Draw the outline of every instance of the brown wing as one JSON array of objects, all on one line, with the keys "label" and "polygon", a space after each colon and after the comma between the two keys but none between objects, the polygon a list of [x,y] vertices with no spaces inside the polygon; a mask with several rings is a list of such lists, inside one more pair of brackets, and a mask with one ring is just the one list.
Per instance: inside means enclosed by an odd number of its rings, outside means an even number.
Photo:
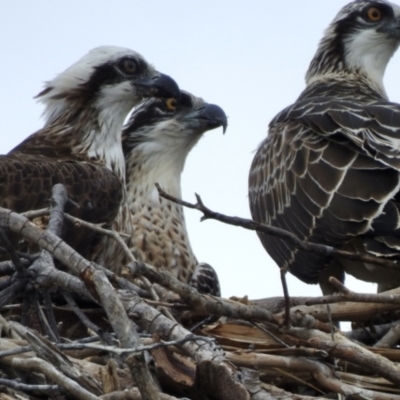
[{"label": "brown wing", "polygon": [[[4,156],[0,156],[0,206],[8,208],[18,212],[48,207],[52,188],[57,183],[63,183],[66,187],[70,198],[78,204],[79,208],[70,204],[66,205],[66,212],[93,223],[104,223],[110,225],[117,214],[122,197],[122,186],[117,176],[110,170],[100,165],[78,161],[56,161],[43,157],[17,153]],[[73,246],[84,253],[94,237],[93,233],[67,225],[64,231],[64,238]]]},{"label": "brown wing", "polygon": [[[382,236],[389,237],[397,244],[400,236],[398,229],[400,220],[396,198],[400,185],[398,168],[400,164],[400,152],[393,146],[399,138],[400,112],[398,106],[382,103],[364,107],[356,107],[348,102],[337,102],[324,98],[303,101],[285,110],[272,121],[267,139],[261,144],[253,161],[249,179],[250,208],[254,219],[292,232],[303,240],[337,246],[347,243],[356,237],[362,237],[366,244],[382,243]],[[259,235],[263,245],[280,267],[286,266],[295,276],[308,283],[316,283],[320,272],[331,261],[323,256],[299,251],[289,243],[271,236]],[[388,255],[390,251],[386,243],[380,247],[381,254]]]}]

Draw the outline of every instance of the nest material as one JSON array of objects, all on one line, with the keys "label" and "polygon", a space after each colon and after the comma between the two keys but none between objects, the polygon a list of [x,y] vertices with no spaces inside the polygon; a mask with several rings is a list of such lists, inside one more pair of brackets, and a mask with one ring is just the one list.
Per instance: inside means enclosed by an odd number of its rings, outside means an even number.
[{"label": "nest material", "polygon": [[[400,298],[398,289],[378,295],[363,295],[351,292],[338,282],[333,281],[339,291],[338,295],[314,299],[282,297],[251,301],[246,298],[222,299],[200,294],[165,271],[159,271],[133,260],[122,276],[115,276],[106,269],[88,262],[73,250],[54,233],[58,224],[62,223],[63,213],[52,213],[52,208],[62,207],[63,201],[58,201],[58,196],[66,196],[60,188],[54,190],[51,209],[49,224],[45,230],[29,221],[27,217],[0,208],[1,241],[11,261],[0,262],[0,399],[160,399],[188,398],[193,400],[208,399],[213,400],[330,398],[334,395],[371,399],[400,399],[400,352],[397,347],[400,339],[399,308]],[[39,246],[41,251],[35,255],[17,253],[7,241],[7,231],[20,234],[24,239]],[[353,321],[353,331],[342,333],[334,326],[342,321]],[[29,213],[33,219],[38,213]]]}]

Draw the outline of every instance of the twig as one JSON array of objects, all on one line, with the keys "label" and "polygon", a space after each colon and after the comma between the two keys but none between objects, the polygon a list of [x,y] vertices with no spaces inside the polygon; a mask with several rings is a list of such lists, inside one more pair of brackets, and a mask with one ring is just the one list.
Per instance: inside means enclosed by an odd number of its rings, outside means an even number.
[{"label": "twig", "polygon": [[30,210],[19,214],[29,219],[33,219],[35,218],[44,216],[49,214],[49,208],[44,208],[36,210]]},{"label": "twig", "polygon": [[[23,260],[21,260],[21,262],[25,262],[30,261],[31,262],[38,258],[39,254],[37,253],[32,254],[19,251],[15,251],[15,252],[20,259],[25,259],[25,261]],[[3,247],[0,246],[0,254],[8,254],[7,250]]]},{"label": "twig", "polygon": [[[137,262],[131,251],[125,242],[122,238],[122,236],[126,236],[125,234],[116,231],[103,228],[100,226],[80,219],[66,213],[64,213],[65,218],[70,221],[76,225],[77,224],[114,239],[121,248],[127,257],[127,259],[134,263]],[[155,301],[159,301],[159,297],[152,286],[152,284],[144,277],[140,277],[144,284],[146,288],[150,292],[152,297]],[[173,320],[176,320],[167,308],[161,308],[164,314]]]},{"label": "twig", "polygon": [[140,274],[146,276],[153,282],[158,283],[179,294],[185,302],[195,307],[196,311],[219,316],[226,316],[234,318],[249,320],[268,321],[278,323],[280,320],[267,310],[254,306],[247,306],[238,302],[228,300],[207,295],[200,294],[194,287],[181,282],[171,274],[165,271],[153,269],[142,263],[135,263],[134,268],[134,273]]},{"label": "twig", "polygon": [[15,380],[12,380],[0,378],[0,385],[8,387],[17,390],[29,392],[34,392],[35,394],[44,395],[50,395],[56,393],[54,392],[59,392],[59,387],[56,385],[30,385],[21,383]]},{"label": "twig", "polygon": [[329,282],[333,284],[340,292],[336,294],[326,296],[311,298],[306,301],[306,305],[330,304],[342,302],[374,303],[391,304],[400,304],[400,294],[390,294],[386,293],[374,294],[368,294],[356,293],[351,291],[334,277],[330,277]]},{"label": "twig", "polygon": [[286,328],[290,328],[290,309],[291,305],[290,300],[286,277],[287,270],[284,268],[280,268],[280,271],[281,281],[283,289],[285,301],[285,313],[284,324]]},{"label": "twig", "polygon": [[63,353],[47,339],[35,333],[31,330],[15,322],[10,321],[9,324],[13,330],[17,332],[21,336],[31,345],[32,349],[38,357],[50,363],[67,377],[75,381],[84,388],[89,391],[98,395],[101,393],[101,388],[97,380],[93,378],[89,373],[88,375],[80,365],[73,362]]},{"label": "twig", "polygon": [[[136,293],[124,291],[120,294],[129,315],[137,321],[138,325],[145,331],[149,333],[155,333],[160,336],[163,340],[168,341],[179,340],[188,337],[193,337],[193,333],[166,317],[154,308],[146,304]],[[209,343],[202,340],[201,345],[195,341],[189,341],[179,346],[184,352],[195,359],[199,363],[206,360],[211,360],[219,363],[223,361],[222,350],[213,343]]]},{"label": "twig", "polygon": [[60,338],[58,330],[57,322],[55,317],[53,307],[49,290],[44,290],[42,295],[43,297],[44,306],[49,326],[54,336],[55,340],[54,340],[56,343],[60,342]]},{"label": "twig", "polygon": [[58,342],[56,333],[54,332],[50,326],[45,314],[44,313],[40,305],[38,295],[38,293],[35,289],[32,293],[32,297],[34,304],[35,309],[39,320],[43,328],[50,340],[56,343]]},{"label": "twig", "polygon": [[3,229],[0,226],[0,241],[3,245],[13,264],[14,265],[18,275],[24,274],[25,270],[24,266],[14,248],[11,242],[8,238]]},{"label": "twig", "polygon": [[73,380],[57,370],[54,366],[47,362],[38,358],[23,359],[14,357],[10,363],[10,366],[15,369],[25,371],[30,374],[33,374],[34,372],[43,374],[50,380],[54,382],[67,394],[73,398],[79,400],[98,400],[98,397],[82,387]]},{"label": "twig", "polygon": [[71,295],[67,292],[63,292],[63,296],[66,301],[73,311],[81,321],[86,327],[94,332],[106,343],[110,345],[115,341],[112,335],[106,332],[105,332],[91,321],[81,310],[77,305],[75,301]]},{"label": "twig", "polygon": [[163,341],[159,342],[149,345],[144,346],[140,345],[134,348],[121,348],[113,346],[108,346],[99,344],[71,343],[63,347],[65,349],[72,350],[93,349],[97,350],[104,351],[116,354],[120,356],[126,356],[130,354],[134,354],[161,348],[173,346],[179,346],[187,342],[192,341],[201,341],[209,343],[215,342],[215,338],[209,338],[202,336],[197,336],[193,335],[179,339],[170,341]]},{"label": "twig", "polygon": [[343,250],[337,249],[331,246],[306,242],[301,240],[296,235],[282,229],[263,224],[244,218],[228,216],[211,210],[204,205],[200,196],[195,194],[197,202],[195,204],[184,201],[168,194],[156,183],[159,195],[173,202],[188,208],[199,210],[203,213],[202,221],[209,219],[217,220],[227,224],[241,227],[245,229],[261,232],[267,235],[271,235],[287,240],[303,251],[316,253],[328,256],[333,255],[353,260],[362,261],[396,269],[400,268],[397,261],[393,261],[365,254],[360,254]]},{"label": "twig", "polygon": [[32,351],[32,347],[28,345],[26,346],[22,346],[9,350],[0,351],[0,359],[4,357],[20,354]]},{"label": "twig", "polygon": [[64,217],[64,210],[65,206],[68,201],[68,194],[66,188],[61,184],[55,184],[52,189],[52,195],[51,202],[49,210],[49,220],[48,224],[47,229],[54,234],[61,237],[62,230]]},{"label": "twig", "polygon": [[252,322],[252,324],[265,333],[278,343],[280,343],[283,347],[288,348],[290,348],[290,346],[282,340],[275,335],[261,324],[256,322]]},{"label": "twig", "polygon": [[18,279],[18,280],[14,282],[8,287],[1,291],[0,296],[0,309],[5,305],[10,304],[14,298],[15,298],[20,295],[25,287],[27,282],[27,279]]},{"label": "twig", "polygon": [[334,340],[334,326],[332,318],[331,308],[330,307],[328,303],[326,306],[328,318],[329,322],[331,326],[331,338],[333,342]]},{"label": "twig", "polygon": [[196,324],[192,327],[191,327],[190,331],[193,332],[194,332],[198,329],[207,324],[216,318],[215,317],[214,315],[213,315],[211,315],[209,316],[203,320]]}]

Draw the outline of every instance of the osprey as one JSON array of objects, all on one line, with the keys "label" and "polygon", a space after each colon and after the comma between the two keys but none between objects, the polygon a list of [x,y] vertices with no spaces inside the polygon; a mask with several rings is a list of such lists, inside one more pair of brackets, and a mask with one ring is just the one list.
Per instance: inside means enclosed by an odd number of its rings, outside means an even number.
[{"label": "osprey", "polygon": [[141,104],[133,113],[123,132],[123,148],[126,161],[126,169],[127,201],[132,217],[134,232],[132,239],[132,251],[137,259],[150,264],[157,268],[165,268],[183,282],[190,283],[204,293],[220,295],[218,279],[214,270],[207,264],[198,264],[191,247],[186,227],[182,206],[159,197],[155,184],[158,183],[163,190],[176,197],[181,198],[181,176],[187,155],[206,131],[222,126],[225,132],[227,125],[227,118],[223,110],[217,105],[210,104],[182,90],[180,104],[170,100],[150,99]]},{"label": "osprey", "polygon": [[[294,104],[283,110],[270,123],[268,136],[259,146],[251,167],[249,179],[249,201],[253,219],[291,232],[304,241],[329,245],[348,250],[396,259],[400,259],[400,105],[388,101],[383,82],[384,69],[400,44],[400,7],[386,1],[357,0],[346,5],[338,14],[326,31],[306,75],[306,88]],[[320,283],[325,294],[334,291],[327,281],[328,276],[334,276],[343,280],[345,271],[364,281],[377,282],[381,289],[385,286],[400,286],[400,271],[355,261],[300,251],[292,244],[276,237],[259,234],[262,243],[267,251],[280,267],[285,267],[305,283]]]},{"label": "osprey", "polygon": [[[61,183],[66,186],[69,196],[78,205],[68,204],[65,211],[90,222],[109,226],[118,217],[122,218],[121,206],[125,200],[125,165],[122,148],[121,134],[124,121],[129,111],[144,98],[150,96],[178,98],[180,94],[178,86],[171,78],[158,72],[139,54],[129,49],[112,46],[102,46],[93,50],[51,81],[47,82],[43,91],[36,97],[45,104],[44,116],[45,123],[43,128],[30,136],[17,146],[8,154],[0,157],[0,206],[19,212],[47,207],[53,184]],[[96,237],[95,233],[66,224],[63,237],[81,253],[87,257]],[[122,223],[131,223],[129,219]]]}]

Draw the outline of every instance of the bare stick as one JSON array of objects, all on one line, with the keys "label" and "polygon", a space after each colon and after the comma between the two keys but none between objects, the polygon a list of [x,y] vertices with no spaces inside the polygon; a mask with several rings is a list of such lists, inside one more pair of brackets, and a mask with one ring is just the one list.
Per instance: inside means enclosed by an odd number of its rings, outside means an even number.
[{"label": "bare stick", "polygon": [[10,285],[10,286],[0,292],[0,309],[4,306],[11,303],[12,300],[21,294],[26,285],[26,280],[18,280],[14,282]]},{"label": "bare stick", "polygon": [[55,235],[60,236],[62,231],[64,216],[64,210],[65,206],[68,201],[68,194],[64,185],[60,184],[55,184],[52,189],[52,193],[51,204],[49,210],[49,221],[47,229]]},{"label": "bare stick", "polygon": [[[95,285],[96,291],[101,301],[102,305],[115,332],[123,347],[135,347],[139,346],[139,339],[135,325],[129,318],[120,299],[102,271],[94,271],[91,275],[90,280]],[[159,400],[159,393],[156,385],[147,367],[146,363],[142,354],[129,356],[124,359],[128,366],[144,400]]]},{"label": "bare stick", "polygon": [[199,210],[203,213],[202,221],[209,219],[217,220],[227,224],[241,227],[250,230],[261,232],[265,234],[275,236],[288,241],[292,243],[303,251],[316,253],[328,256],[333,255],[353,260],[362,261],[392,268],[398,269],[398,262],[385,259],[365,254],[360,254],[334,248],[335,247],[320,244],[310,243],[300,240],[297,236],[288,231],[278,228],[263,224],[244,218],[228,216],[211,210],[204,205],[200,196],[196,193],[197,204],[190,203],[170,195],[163,191],[160,186],[156,184],[160,196],[188,208]]},{"label": "bare stick", "polygon": [[11,242],[10,241],[2,228],[0,228],[0,241],[3,245],[6,251],[10,257],[12,262],[16,269],[18,274],[23,274],[25,270],[24,266],[16,252]]},{"label": "bare stick", "polygon": [[17,370],[23,370],[30,374],[34,372],[43,374],[52,381],[56,383],[64,392],[72,397],[72,398],[80,400],[98,400],[98,396],[94,395],[82,387],[73,380],[69,378],[57,370],[54,366],[47,362],[38,358],[23,359],[19,358],[13,358],[10,365]]},{"label": "bare stick", "polygon": [[34,392],[35,394],[44,395],[48,395],[56,393],[54,392],[59,392],[59,387],[56,385],[30,385],[21,383],[16,381],[17,380],[12,380],[0,378],[0,385],[8,387],[17,390],[28,392]]},{"label": "bare stick", "polygon": [[106,343],[110,345],[114,342],[114,338],[109,333],[105,332],[91,321],[82,311],[77,305],[71,294],[63,291],[63,296],[71,308],[81,321],[86,327],[94,332]]},{"label": "bare stick", "polygon": [[175,340],[158,342],[150,345],[140,345],[134,348],[123,348],[98,344],[84,343],[71,343],[67,345],[62,346],[63,349],[73,350],[92,349],[109,352],[121,356],[126,356],[130,354],[134,354],[172,346],[179,346],[187,342],[192,341],[201,341],[209,343],[215,342],[215,338],[209,338],[202,336],[197,336],[193,335],[189,336]]},{"label": "bare stick", "polygon": [[284,268],[280,268],[280,272],[282,285],[284,294],[285,302],[285,316],[284,323],[285,327],[289,328],[290,324],[290,309],[291,305],[290,300],[286,277],[287,270]]},{"label": "bare stick", "polygon": [[49,290],[44,290],[43,294],[43,300],[47,318],[49,325],[50,328],[54,335],[56,343],[60,342],[60,338],[58,330],[57,322],[55,317],[53,307]]},{"label": "bare stick", "polygon": [[268,321],[278,323],[279,321],[267,310],[254,306],[247,306],[238,302],[228,300],[207,295],[200,294],[196,289],[191,286],[181,282],[171,274],[162,270],[156,270],[142,263],[136,263],[133,267],[135,273],[144,275],[152,281],[160,284],[177,293],[189,304],[193,305],[198,312],[202,312],[219,316],[229,316],[229,317],[249,320]]},{"label": "bare stick", "polygon": [[329,281],[341,292],[336,294],[326,296],[311,298],[306,301],[306,305],[329,304],[343,302],[375,303],[392,304],[400,304],[400,294],[389,293],[369,294],[356,293],[351,291],[334,277],[330,277]]},{"label": "bare stick", "polygon": [[261,324],[256,322],[253,322],[254,327],[255,326],[263,332],[265,333],[278,343],[280,343],[283,347],[287,348],[291,347],[289,345],[275,335]]}]

